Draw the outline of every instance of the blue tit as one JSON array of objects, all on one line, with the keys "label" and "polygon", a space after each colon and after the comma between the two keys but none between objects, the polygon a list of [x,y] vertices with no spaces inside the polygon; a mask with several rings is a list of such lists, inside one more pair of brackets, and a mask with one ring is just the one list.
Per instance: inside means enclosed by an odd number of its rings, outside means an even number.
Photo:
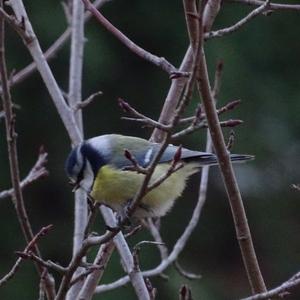
[{"label": "blue tit", "polygon": [[[150,164],[152,159],[160,148],[160,144],[150,142],[144,139],[140,138],[115,134],[107,134],[88,139],[73,149],[67,158],[65,168],[68,176],[75,186],[83,189],[92,196],[94,200],[110,207],[118,213],[122,214],[127,203],[132,200],[142,184],[145,175],[129,169],[132,164],[123,154],[126,148],[136,160],[140,166],[145,168]],[[157,187],[145,195],[141,201],[139,206],[134,213],[133,217],[140,219],[148,217],[162,217],[170,210],[173,205],[175,200],[181,195],[185,187],[187,179],[193,174],[199,171],[202,166],[217,164],[217,159],[215,155],[211,153],[201,152],[182,148],[181,153],[181,161],[184,166],[174,173],[164,181]],[[166,173],[170,166],[178,147],[170,144],[161,157],[159,163],[156,167],[151,179],[150,184]],[[231,154],[231,161],[244,161],[254,158],[249,155],[245,155]]]}]

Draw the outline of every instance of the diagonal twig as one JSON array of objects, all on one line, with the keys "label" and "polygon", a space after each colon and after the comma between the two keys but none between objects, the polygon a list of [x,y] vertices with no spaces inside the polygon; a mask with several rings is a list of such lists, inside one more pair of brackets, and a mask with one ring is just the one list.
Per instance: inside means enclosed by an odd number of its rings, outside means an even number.
[{"label": "diagonal twig", "polygon": [[[42,149],[41,149],[37,160],[32,168],[27,175],[20,183],[20,188],[23,189],[33,182],[43,177],[48,175],[48,172],[45,166],[47,159],[48,154]],[[13,195],[14,191],[13,187],[12,189],[7,190],[0,192],[0,199],[2,199]]]},{"label": "diagonal twig", "polygon": [[86,9],[91,12],[100,24],[104,27],[111,33],[128,48],[134,53],[138,56],[148,61],[161,68],[169,74],[171,78],[175,76],[175,77],[182,76],[187,76],[187,74],[178,70],[169,62],[165,58],[156,56],[140,47],[132,41],[124,34],[119,30],[102,15],[89,0],[82,0],[85,5]]},{"label": "diagonal twig", "polygon": [[257,8],[250,12],[247,16],[240,20],[235,24],[229,27],[218,30],[205,33],[204,37],[207,41],[207,39],[223,37],[224,36],[232,33],[238,30],[247,23],[257,16],[269,9],[269,5],[270,5],[269,1],[265,1]]}]

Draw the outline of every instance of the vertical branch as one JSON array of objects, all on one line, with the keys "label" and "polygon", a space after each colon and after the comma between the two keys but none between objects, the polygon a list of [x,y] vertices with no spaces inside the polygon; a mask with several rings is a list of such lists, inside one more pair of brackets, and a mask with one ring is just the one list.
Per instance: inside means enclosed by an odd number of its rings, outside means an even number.
[{"label": "vertical branch", "polygon": [[208,0],[204,10],[203,17],[203,31],[206,32],[210,31],[212,27],[216,17],[220,9],[221,3],[222,0]]},{"label": "vertical branch", "polygon": [[[25,206],[20,183],[19,167],[17,149],[17,135],[15,131],[15,116],[12,109],[12,101],[8,81],[5,53],[5,36],[4,19],[0,17],[0,75],[2,87],[2,94],[1,94],[5,116],[6,135],[8,151],[10,170],[12,185],[14,192],[12,196],[13,201],[19,222],[26,241],[28,243],[32,240],[34,236]],[[53,299],[55,294],[48,272],[45,277],[46,285],[45,283],[48,299]],[[33,251],[39,256],[41,256],[36,243],[33,247]],[[40,276],[43,271],[41,266],[35,263],[35,265]],[[3,1],[0,2],[1,9],[3,6]]]},{"label": "vertical branch", "polygon": [[[220,168],[225,185],[234,221],[236,233],[243,259],[249,282],[253,293],[264,292],[266,289],[264,282],[258,263],[253,244],[252,239],[239,189],[226,146],[215,106],[210,86],[205,55],[204,49],[202,45],[199,63],[197,82],[200,89],[204,107],[211,136],[216,153],[219,162]],[[200,27],[200,36],[203,41],[203,24],[201,20]]]},{"label": "vertical branch", "polygon": [[[72,12],[71,35],[71,51],[70,60],[69,83],[69,92],[68,99],[70,107],[76,107],[77,104],[81,102],[82,98],[82,75],[83,63],[84,41],[84,6],[81,0],[74,0],[72,6],[73,10]],[[82,110],[76,110],[75,115],[76,122],[81,132],[83,132],[82,114]]]},{"label": "vertical branch", "polygon": [[38,40],[35,34],[29,19],[22,1],[20,0],[10,0],[9,4],[13,10],[18,22],[23,25],[20,27],[18,32],[21,36],[25,45],[28,49],[32,57],[36,64],[38,70],[51,96],[60,116],[69,135],[73,144],[78,144],[82,140],[82,136],[77,125],[76,124],[73,112],[66,103],[64,99],[61,91],[56,81],[50,68],[42,51]]},{"label": "vertical branch", "polygon": [[[71,38],[70,64],[69,79],[69,87],[68,102],[71,109],[76,107],[82,100],[82,76],[83,64],[84,42],[84,6],[81,0],[72,0]],[[87,223],[88,208],[87,210],[86,192],[82,189],[78,189],[75,193],[74,225],[73,244],[73,257],[77,253],[81,246],[84,238],[84,233]],[[71,287],[67,295],[66,299],[74,299],[79,292],[82,286],[82,281],[79,281]],[[75,121],[82,136],[84,136],[83,129],[82,109],[79,109],[74,112]],[[82,268],[78,268],[74,275],[74,277],[78,276],[83,270]]]},{"label": "vertical branch", "polygon": [[93,296],[98,283],[101,279],[106,268],[108,262],[114,250],[115,246],[113,242],[113,240],[112,240],[107,243],[102,245],[99,250],[95,259],[93,265],[98,265],[99,269],[96,270],[88,276],[83,285],[77,297],[72,299],[83,300],[88,300],[92,299]]},{"label": "vertical branch", "polygon": [[[128,246],[124,237],[120,231],[113,239],[115,245],[121,257],[123,265],[127,274],[128,274],[134,289],[138,298],[144,300],[150,300],[149,292],[148,291],[141,271],[136,268],[132,254]],[[112,228],[116,227],[117,225],[115,218],[111,210],[104,206],[100,206],[100,209],[103,215],[105,221],[108,226]]]}]

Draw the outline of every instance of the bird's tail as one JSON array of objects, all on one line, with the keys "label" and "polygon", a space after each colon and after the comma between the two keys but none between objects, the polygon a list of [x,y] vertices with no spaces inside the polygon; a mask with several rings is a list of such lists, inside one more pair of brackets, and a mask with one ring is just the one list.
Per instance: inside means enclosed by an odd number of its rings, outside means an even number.
[{"label": "bird's tail", "polygon": [[[217,165],[218,163],[217,156],[213,154],[208,153],[206,154],[205,154],[193,157],[188,157],[190,158],[185,159],[185,161],[195,162],[201,167],[207,165]],[[240,163],[252,160],[255,158],[253,155],[241,154],[230,154],[230,158],[232,162],[236,163]]]}]

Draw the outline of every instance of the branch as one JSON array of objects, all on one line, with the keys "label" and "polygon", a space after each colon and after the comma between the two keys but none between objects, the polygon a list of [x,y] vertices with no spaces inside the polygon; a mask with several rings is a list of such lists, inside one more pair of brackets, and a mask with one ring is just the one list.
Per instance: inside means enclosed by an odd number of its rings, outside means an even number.
[{"label": "branch", "polygon": [[[25,248],[23,252],[24,253],[28,253],[37,243],[40,238],[46,235],[53,226],[54,225],[49,225],[47,226],[42,228],[32,239]],[[23,260],[23,258],[19,258],[16,262],[14,266],[12,268],[4,277],[0,279],[0,287],[8,282],[17,272]]]},{"label": "branch", "polygon": [[[269,5],[269,9],[272,10],[291,10],[300,11],[300,4],[284,4],[274,3],[270,3]],[[237,2],[243,4],[255,6],[260,6],[265,2],[261,0],[228,0],[225,2]]]},{"label": "branch", "polygon": [[124,112],[129,113],[136,118],[132,118],[122,117],[122,119],[127,120],[133,121],[140,122],[146,125],[151,127],[158,128],[163,131],[170,131],[171,127],[169,125],[165,125],[154,120],[142,114],[132,107],[129,103],[124,101],[123,99],[119,98],[118,101],[119,105],[122,109]]},{"label": "branch", "polygon": [[44,268],[49,269],[49,268],[54,270],[60,273],[64,274],[67,270],[67,269],[55,263],[50,260],[46,261],[37,255],[35,255],[32,251],[28,251],[24,252],[17,251],[15,252],[20,258],[25,259],[29,259],[35,262]]},{"label": "branch", "polygon": [[145,223],[145,225],[151,234],[154,239],[158,244],[157,248],[159,249],[160,255],[162,260],[168,257],[168,250],[162,238],[158,228],[151,218],[148,218]]},{"label": "branch", "polygon": [[178,70],[170,63],[166,59],[162,57],[158,57],[145,50],[136,44],[132,41],[104,17],[95,7],[89,0],[82,0],[85,5],[86,9],[91,12],[100,24],[112,34],[122,43],[134,53],[138,56],[148,61],[161,68],[169,74],[171,78],[175,76],[175,77],[182,76],[186,76],[187,74],[182,72]]},{"label": "branch", "polygon": [[285,282],[283,283],[279,286],[266,292],[258,294],[245,298],[241,299],[244,300],[258,300],[267,299],[275,297],[283,298],[285,294],[289,294],[288,291],[300,285],[300,272],[298,272]]},{"label": "branch", "polygon": [[[37,66],[37,68],[51,96],[54,103],[71,139],[72,143],[77,144],[82,140],[82,136],[76,124],[73,112],[65,102],[61,91],[44,56],[37,38],[28,17],[24,6],[22,0],[11,0],[9,3],[15,15],[16,19],[11,21],[9,24],[16,30],[23,40]],[[1,9],[0,14],[9,22],[8,18],[13,19]]]},{"label": "branch", "polygon": [[84,108],[91,104],[98,96],[104,94],[100,91],[99,91],[97,92],[96,92],[90,95],[89,97],[82,101],[76,104],[73,108],[74,112],[78,112],[76,111]]},{"label": "branch", "polygon": [[[199,64],[198,83],[201,93],[208,124],[216,154],[218,159],[221,172],[228,196],[229,201],[234,221],[236,233],[243,259],[249,282],[253,293],[265,292],[266,289],[263,278],[260,271],[253,244],[250,231],[247,220],[244,207],[239,189],[226,146],[216,110],[210,86],[204,50],[202,46],[201,52],[202,54],[199,59]],[[267,0],[260,9],[264,9],[270,3]]]},{"label": "branch", "polygon": [[203,31],[206,32],[210,31],[212,27],[216,17],[218,15],[221,5],[222,0],[208,0],[204,10],[203,17]]},{"label": "branch", "polygon": [[[57,53],[65,44],[67,42],[71,35],[71,28],[67,28],[59,37],[44,53],[45,59],[48,60],[52,59]],[[35,62],[32,62],[13,76],[11,81],[10,84],[11,87],[21,82],[31,75],[35,70],[36,72],[37,67]],[[96,0],[93,4],[94,6],[98,8],[102,6],[107,2],[112,1],[110,0]],[[84,21],[87,22],[91,17],[91,13],[87,12],[84,17]]]},{"label": "branch", "polygon": [[[70,107],[74,107],[79,106],[82,102],[82,72],[83,66],[84,44],[84,4],[79,0],[72,0],[71,37],[70,61],[69,78],[69,84],[68,103]],[[74,223],[73,244],[73,256],[75,256],[81,246],[85,236],[85,230],[87,223],[88,210],[86,198],[87,198],[86,193],[82,190],[77,190],[75,193]],[[66,300],[73,300],[79,292],[82,286],[82,281],[78,281],[72,285],[66,296]],[[84,137],[83,127],[82,110],[72,110],[74,118],[82,137]],[[83,272],[83,268],[78,268],[73,276],[78,277]]]},{"label": "branch", "polygon": [[[47,159],[48,153],[44,152],[44,151],[41,147],[40,153],[37,160],[32,168],[28,174],[20,183],[20,187],[22,190],[30,184],[35,181],[43,177],[48,175],[48,171],[45,167],[46,162],[47,164]],[[14,188],[0,192],[0,199],[7,198],[5,197],[13,196],[14,192]]]},{"label": "branch", "polygon": [[[123,235],[119,232],[113,239],[115,245],[118,251],[122,261],[122,265],[125,267],[125,271],[129,276],[130,280],[137,295],[138,299],[150,300],[150,296],[144,281],[141,271],[135,268],[133,256]],[[100,206],[100,209],[104,218],[105,222],[109,227],[113,228],[117,226],[117,224],[113,214],[111,210],[104,206]]]},{"label": "branch", "polygon": [[[12,110],[12,101],[8,83],[7,69],[6,65],[4,35],[4,20],[2,17],[0,20],[0,75],[2,86],[2,94],[1,94],[5,116],[6,135],[8,151],[10,171],[12,186],[14,191],[13,196],[13,201],[19,222],[26,242],[29,243],[34,237],[25,206],[22,191],[20,185],[19,166],[17,150],[17,143],[16,141],[17,135],[15,131],[15,117]],[[49,274],[45,274],[45,286],[48,298],[49,299],[53,299],[55,293]],[[40,256],[40,252],[38,247],[35,243],[32,250]],[[37,270],[40,276],[43,271],[41,267],[36,264]],[[3,1],[1,1],[1,8],[2,10]]]},{"label": "branch", "polygon": [[247,16],[240,20],[235,24],[229,27],[215,31],[213,31],[205,33],[204,37],[207,41],[207,39],[223,37],[224,36],[234,32],[238,30],[244,25],[250,21],[257,16],[268,10],[269,10],[269,4],[270,6],[269,0],[263,2],[259,7],[250,12]]},{"label": "branch", "polygon": [[75,299],[83,299],[88,300],[92,299],[93,296],[98,283],[101,279],[111,256],[115,248],[114,242],[110,241],[109,242],[101,246],[99,250],[93,263],[93,265],[97,265],[102,266],[102,268],[95,270],[89,275],[88,276],[83,285],[77,298]]}]

